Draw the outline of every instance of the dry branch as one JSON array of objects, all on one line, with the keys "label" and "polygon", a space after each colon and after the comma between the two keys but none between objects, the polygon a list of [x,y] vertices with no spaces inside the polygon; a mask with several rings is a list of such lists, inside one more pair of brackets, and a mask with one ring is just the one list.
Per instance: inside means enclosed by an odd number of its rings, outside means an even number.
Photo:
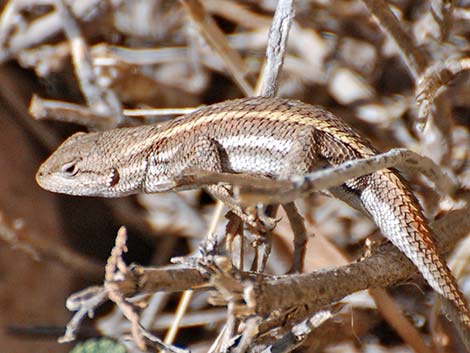
[{"label": "dry branch", "polygon": [[[324,306],[333,303],[350,294],[368,288],[388,287],[403,281],[415,273],[416,269],[406,257],[390,244],[386,244],[379,247],[373,255],[359,262],[344,266],[328,271],[317,272],[309,274],[288,276],[284,278],[265,281],[256,284],[252,294],[256,301],[256,309],[258,314],[266,314],[275,309],[284,308],[301,304],[309,306],[312,311],[320,309]],[[469,207],[449,213],[446,217],[435,222],[432,227],[435,232],[439,236],[438,240],[440,252],[445,252],[461,238],[467,235],[470,231],[470,220],[463,220],[457,223],[455,221],[470,211]]]},{"label": "dry branch", "polygon": [[46,119],[51,119],[66,122],[74,123],[86,126],[90,128],[98,128],[103,129],[114,123],[114,119],[109,116],[98,114],[88,107],[76,104],[53,100],[44,99],[36,95],[34,95],[31,100],[29,110],[30,114],[37,120]]},{"label": "dry branch", "polygon": [[268,44],[266,54],[266,60],[262,75],[260,77],[261,80],[256,91],[261,92],[261,96],[272,97],[276,95],[278,84],[277,85],[284,61],[286,50],[289,31],[294,17],[293,0],[280,0],[277,6],[269,34]]},{"label": "dry branch", "polygon": [[[80,85],[81,90],[85,97],[92,111],[100,115],[104,116],[102,125],[107,125],[108,128],[115,127],[121,123],[123,118],[122,114],[120,101],[114,92],[107,88],[99,85],[97,78],[94,72],[88,47],[76,21],[64,0],[55,0],[55,6],[62,20],[64,32],[69,42],[74,69]],[[105,124],[110,119],[111,123]]]},{"label": "dry branch", "polygon": [[470,58],[460,58],[456,59],[450,59],[443,62],[438,62],[430,67],[418,78],[415,96],[416,96],[416,102],[419,108],[418,117],[418,122],[425,125],[431,108],[434,101],[444,90],[450,81],[457,75],[463,71],[469,70],[470,66]]},{"label": "dry branch", "polygon": [[375,18],[384,31],[393,39],[399,49],[403,59],[413,77],[416,79],[420,76],[427,66],[426,61],[421,51],[417,48],[412,39],[401,25],[396,17],[391,10],[388,4],[383,0],[362,0],[368,9]]},{"label": "dry branch", "polygon": [[246,69],[243,60],[239,54],[230,47],[224,35],[210,16],[206,12],[199,0],[181,0],[183,4],[187,9],[192,19],[198,27],[202,35],[208,42],[211,48],[215,50],[217,54],[221,57],[232,76],[246,96],[252,96],[254,91],[245,78],[246,74]]},{"label": "dry branch", "polygon": [[[0,19],[0,45],[2,49],[0,56],[0,62],[4,62],[12,57],[22,50],[42,43],[62,30],[63,20],[60,14],[56,11],[48,13],[33,21],[25,28],[15,31],[20,22],[17,17],[22,17],[21,12],[33,6],[33,3],[29,0],[16,0],[8,2],[4,10]],[[105,2],[98,0],[82,0],[84,1],[74,2],[72,7],[74,15],[78,18],[82,18],[87,16],[94,11],[97,16],[100,12],[106,10]],[[39,4],[53,4],[55,0],[47,0],[45,1],[39,1]]]},{"label": "dry branch", "polygon": [[305,196],[314,191],[319,191],[340,185],[346,181],[355,178],[386,168],[401,166],[406,170],[419,171],[428,177],[442,194],[452,193],[455,188],[455,181],[429,158],[405,149],[394,149],[387,152],[367,158],[352,160],[337,166],[310,173],[304,176],[295,176],[288,180],[272,180],[253,176],[236,174],[200,172],[193,174],[182,175],[175,181],[175,185],[182,186],[189,184],[203,186],[221,183],[239,186],[238,197],[241,203],[250,204],[261,202],[268,204],[275,202],[291,202]]},{"label": "dry branch", "polygon": [[[77,326],[77,317],[81,318],[104,300],[103,293],[108,293],[112,288],[112,300],[117,301],[134,323],[134,335],[140,336],[137,316],[126,299],[144,293],[169,290],[176,291],[191,288],[216,288],[227,302],[243,297],[248,306],[238,306],[235,312],[241,317],[254,314],[264,317],[275,311],[281,312],[290,308],[300,306],[308,308],[308,312],[313,313],[355,292],[369,288],[388,287],[404,281],[417,272],[411,263],[398,249],[387,243],[376,249],[373,255],[358,262],[332,269],[307,274],[272,277],[260,274],[239,272],[232,268],[228,271],[227,262],[221,258],[196,260],[197,269],[182,268],[176,269],[169,268],[159,269],[129,268],[123,263],[119,252],[112,255],[113,260],[109,266],[105,289],[91,288],[73,295],[69,301],[68,308],[78,311],[71,323]],[[470,232],[470,218],[456,225],[456,221],[470,211],[468,207],[450,213],[432,225],[435,233],[439,235],[439,249],[444,253],[462,237]],[[74,332],[78,327],[74,326]]]}]

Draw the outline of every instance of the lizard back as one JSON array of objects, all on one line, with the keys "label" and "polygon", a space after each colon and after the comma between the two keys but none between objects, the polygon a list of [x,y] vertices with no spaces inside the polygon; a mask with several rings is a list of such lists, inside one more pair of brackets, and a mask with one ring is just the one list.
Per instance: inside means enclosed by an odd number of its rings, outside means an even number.
[{"label": "lizard back", "polygon": [[[190,114],[163,124],[74,135],[64,142],[50,158],[42,165],[37,175],[38,183],[48,190],[70,194],[115,197],[144,191],[149,192],[165,191],[174,189],[174,179],[188,168],[215,171],[242,173],[279,178],[305,174],[319,168],[338,165],[349,160],[373,156],[378,152],[351,127],[326,110],[297,101],[275,98],[258,97],[228,101],[201,108]],[[331,190],[332,194],[365,211],[376,223],[384,235],[414,263],[431,286],[458,310],[460,322],[470,330],[470,314],[465,299],[435,245],[432,232],[428,226],[419,204],[410,188],[398,172],[392,169],[385,169],[349,181]]]}]

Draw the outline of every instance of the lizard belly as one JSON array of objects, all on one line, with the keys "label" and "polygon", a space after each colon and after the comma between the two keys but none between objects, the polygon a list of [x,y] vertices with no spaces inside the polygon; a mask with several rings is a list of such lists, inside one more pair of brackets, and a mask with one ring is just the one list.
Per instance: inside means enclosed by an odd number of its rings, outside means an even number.
[{"label": "lizard belly", "polygon": [[293,141],[280,139],[270,136],[260,136],[249,135],[245,136],[231,136],[220,139],[219,142],[226,153],[226,168],[236,173],[242,173],[263,175],[273,177],[277,177],[281,175],[289,168],[290,164],[287,157],[293,146]]}]

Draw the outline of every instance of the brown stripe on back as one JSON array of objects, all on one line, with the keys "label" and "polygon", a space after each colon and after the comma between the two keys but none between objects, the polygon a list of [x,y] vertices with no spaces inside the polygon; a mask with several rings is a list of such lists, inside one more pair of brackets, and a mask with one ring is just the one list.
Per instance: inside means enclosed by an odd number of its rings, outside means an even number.
[{"label": "brown stripe on back", "polygon": [[[298,101],[277,98],[255,97],[227,101],[202,108],[194,112],[172,121],[162,128],[162,135],[169,137],[194,129],[202,129],[210,125],[211,129],[226,127],[232,129],[239,122],[246,129],[252,124],[257,124],[260,119],[270,121],[269,128],[279,129],[286,126],[286,120],[291,125],[307,125],[331,135],[336,139],[352,147],[362,154],[367,155],[373,155],[375,151],[358,133],[341,120],[337,118],[331,113],[321,108]],[[224,124],[219,123],[224,120]],[[251,123],[246,125],[247,121]]]}]

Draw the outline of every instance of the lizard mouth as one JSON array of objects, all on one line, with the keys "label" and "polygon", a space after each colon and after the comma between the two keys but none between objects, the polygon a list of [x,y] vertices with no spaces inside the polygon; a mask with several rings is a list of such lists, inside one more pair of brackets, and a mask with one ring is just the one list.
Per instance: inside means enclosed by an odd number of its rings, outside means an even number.
[{"label": "lizard mouth", "polygon": [[35,179],[38,185],[43,189],[53,192],[64,193],[64,189],[62,191],[60,185],[62,185],[63,181],[59,180],[58,176],[50,172],[48,168],[45,168],[45,164],[40,166],[40,167],[35,176]]},{"label": "lizard mouth", "polygon": [[54,191],[52,186],[50,182],[47,182],[47,178],[46,177],[47,173],[44,171],[42,167],[37,171],[37,172],[35,176],[36,181],[39,186],[45,190]]},{"label": "lizard mouth", "polygon": [[66,194],[75,194],[73,189],[67,188],[65,184],[63,186],[64,180],[60,179],[56,176],[50,174],[40,169],[36,174],[35,178],[38,185],[43,189],[52,192]]}]

